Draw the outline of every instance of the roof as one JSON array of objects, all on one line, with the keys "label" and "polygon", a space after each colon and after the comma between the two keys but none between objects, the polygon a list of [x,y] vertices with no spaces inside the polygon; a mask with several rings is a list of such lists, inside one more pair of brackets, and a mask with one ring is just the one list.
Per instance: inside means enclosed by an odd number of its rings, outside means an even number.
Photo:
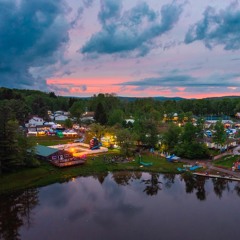
[{"label": "roof", "polygon": [[85,117],[83,118],[88,117],[94,117],[95,112],[84,112],[86,113],[82,114],[82,117]]},{"label": "roof", "polygon": [[37,145],[35,148],[36,154],[40,156],[47,157],[59,151],[60,150],[56,149],[53,148],[40,145]]}]

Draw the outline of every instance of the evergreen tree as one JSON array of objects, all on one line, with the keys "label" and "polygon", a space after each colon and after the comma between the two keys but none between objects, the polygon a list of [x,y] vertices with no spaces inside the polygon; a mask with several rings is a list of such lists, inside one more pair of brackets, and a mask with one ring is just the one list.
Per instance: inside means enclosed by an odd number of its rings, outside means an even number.
[{"label": "evergreen tree", "polygon": [[14,115],[9,105],[10,104],[0,104],[0,174],[4,171],[11,171],[15,169],[20,166],[30,165],[30,163],[33,159],[31,154],[28,153],[28,150],[32,148],[28,143],[27,139],[19,129],[18,121],[14,117]]},{"label": "evergreen tree", "polygon": [[107,122],[107,117],[106,112],[101,102],[99,104],[98,102],[95,112],[94,119],[99,123],[103,125],[105,125]]}]

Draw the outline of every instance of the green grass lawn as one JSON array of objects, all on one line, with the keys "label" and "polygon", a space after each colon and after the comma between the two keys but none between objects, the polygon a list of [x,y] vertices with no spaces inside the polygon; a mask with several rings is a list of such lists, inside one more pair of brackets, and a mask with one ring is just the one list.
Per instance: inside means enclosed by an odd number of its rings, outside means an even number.
[{"label": "green grass lawn", "polygon": [[231,168],[232,167],[234,162],[236,162],[239,158],[239,156],[235,156],[231,155],[229,156],[225,156],[222,158],[214,161],[213,164],[213,165],[221,167]]},{"label": "green grass lawn", "polygon": [[[164,158],[151,155],[143,155],[142,161],[147,162],[152,162],[154,165],[146,167],[141,167],[138,161],[133,159],[131,161],[123,163],[111,163],[104,161],[104,155],[99,155],[94,157],[88,157],[87,161],[82,165],[75,166],[64,168],[58,168],[51,165],[50,163],[42,161],[40,167],[36,168],[31,168],[17,171],[19,172],[7,174],[0,176],[0,194],[7,192],[34,187],[44,186],[52,183],[68,181],[72,178],[79,176],[87,176],[102,173],[116,171],[144,171],[148,172],[171,173],[178,173],[177,167],[181,167],[184,165],[181,163],[170,163]],[[118,151],[114,150],[105,155],[109,159],[118,154]]]},{"label": "green grass lawn", "polygon": [[[42,161],[40,162],[40,166],[36,168],[23,169],[13,173],[1,175],[0,178],[0,194],[5,192],[9,192],[22,189],[47,185],[52,183],[68,181],[72,178],[79,176],[88,176],[97,174],[102,173],[117,171],[144,171],[148,172],[171,173],[180,173],[177,171],[177,167],[182,167],[184,163],[169,163],[166,159],[159,156],[148,154],[142,155],[142,161],[147,162],[152,162],[154,165],[145,167],[140,165],[138,159],[131,159],[131,161],[123,163],[110,163],[104,160],[104,154],[95,156],[93,161],[93,157],[88,157],[86,162],[82,165],[75,166],[63,168],[58,168],[51,165],[50,163]],[[56,136],[31,136],[29,138],[33,144],[38,144],[48,146],[59,144],[63,144],[73,142],[75,138],[60,138]],[[105,156],[109,159],[114,156],[119,155],[119,150],[114,149],[109,151]]]},{"label": "green grass lawn", "polygon": [[72,142],[77,138],[70,137],[66,137],[60,138],[57,136],[29,136],[28,138],[34,145],[38,144],[46,146],[50,146],[58,144],[66,144]]}]

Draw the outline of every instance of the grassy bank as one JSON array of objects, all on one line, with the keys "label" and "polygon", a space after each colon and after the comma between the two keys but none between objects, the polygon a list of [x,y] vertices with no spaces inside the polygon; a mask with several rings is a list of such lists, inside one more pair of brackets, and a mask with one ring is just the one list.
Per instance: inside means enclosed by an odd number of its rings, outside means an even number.
[{"label": "grassy bank", "polygon": [[[132,160],[128,162],[120,163],[110,163],[104,160],[104,155],[98,155],[100,156],[95,156],[94,161],[90,156],[87,160],[85,164],[61,169],[53,166],[46,162],[42,162],[39,168],[26,169],[13,173],[0,176],[0,194],[17,190],[48,185],[54,183],[67,181],[74,177],[81,176],[87,176],[110,171],[144,171],[148,172],[171,173],[177,173],[177,167],[182,167],[183,163],[170,163],[165,159],[158,156],[148,155],[143,155],[143,162],[151,162],[154,164],[152,166],[144,167],[139,164],[138,160]],[[115,152],[111,152],[105,156],[110,159],[118,153]]]},{"label": "grassy bank", "polygon": [[215,166],[228,168],[232,168],[234,162],[236,162],[239,158],[239,156],[229,155],[231,156],[226,156],[218,160],[215,160],[213,163]]}]

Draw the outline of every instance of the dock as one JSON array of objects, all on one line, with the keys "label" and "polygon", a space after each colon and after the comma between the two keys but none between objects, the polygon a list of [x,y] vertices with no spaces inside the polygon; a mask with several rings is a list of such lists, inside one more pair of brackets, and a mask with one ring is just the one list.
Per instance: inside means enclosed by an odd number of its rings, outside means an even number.
[{"label": "dock", "polygon": [[197,176],[201,176],[210,178],[223,179],[234,181],[240,181],[240,178],[229,176],[224,176],[212,174],[198,173],[193,173],[193,175]]},{"label": "dock", "polygon": [[87,160],[79,159],[78,160],[70,161],[64,161],[66,162],[62,161],[50,161],[54,166],[61,167],[66,167],[71,166],[84,164],[86,161]]}]

